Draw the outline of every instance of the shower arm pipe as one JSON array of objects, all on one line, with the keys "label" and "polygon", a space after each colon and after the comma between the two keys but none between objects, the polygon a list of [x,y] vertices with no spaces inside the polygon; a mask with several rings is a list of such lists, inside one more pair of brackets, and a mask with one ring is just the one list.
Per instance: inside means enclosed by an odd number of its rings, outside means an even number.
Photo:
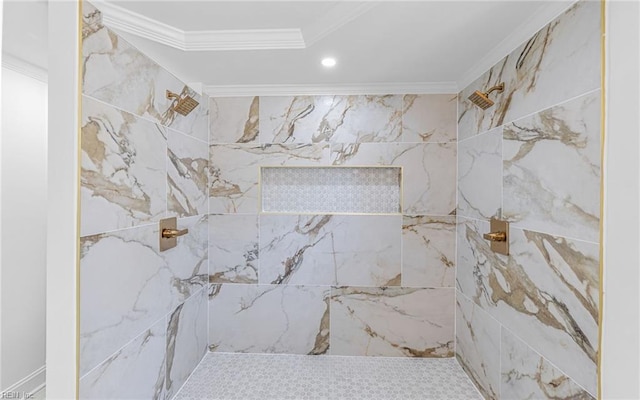
[{"label": "shower arm pipe", "polygon": [[485,91],[485,96],[487,96],[494,91],[502,92],[504,89],[504,82],[501,83],[492,87],[486,92]]}]

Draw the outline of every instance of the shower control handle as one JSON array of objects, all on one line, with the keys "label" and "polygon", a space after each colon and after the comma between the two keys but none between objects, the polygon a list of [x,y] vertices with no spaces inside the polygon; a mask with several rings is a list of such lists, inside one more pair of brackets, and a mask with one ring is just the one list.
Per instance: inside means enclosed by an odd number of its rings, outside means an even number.
[{"label": "shower control handle", "polygon": [[182,236],[188,233],[188,229],[184,229],[180,230],[176,229],[163,229],[162,232],[162,237],[165,238],[174,238],[180,236]]},{"label": "shower control handle", "polygon": [[484,234],[483,237],[485,239],[494,242],[502,242],[506,241],[507,237],[507,236],[506,232],[500,232],[492,232]]}]

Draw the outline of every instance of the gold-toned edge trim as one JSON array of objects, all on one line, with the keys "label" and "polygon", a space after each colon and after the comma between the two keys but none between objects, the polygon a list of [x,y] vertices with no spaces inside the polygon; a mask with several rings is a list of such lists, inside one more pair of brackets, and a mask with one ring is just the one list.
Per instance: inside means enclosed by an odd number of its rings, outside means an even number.
[{"label": "gold-toned edge trim", "polygon": [[78,37],[77,60],[78,65],[77,74],[77,99],[78,103],[77,110],[77,177],[76,188],[77,192],[76,229],[76,326],[76,389],[75,398],[79,400],[80,388],[80,364],[81,360],[80,355],[80,337],[81,333],[80,328],[80,305],[81,285],[80,281],[81,275],[80,265],[81,233],[81,173],[82,151],[82,102],[83,53],[82,51],[83,41],[82,33],[83,23],[83,4],[84,0],[78,0]]},{"label": "gold-toned edge trim", "polygon": [[[268,165],[257,166],[258,170],[258,215],[335,215],[358,216],[400,216],[404,215],[404,167],[396,165],[276,165],[272,166]],[[394,213],[371,213],[349,212],[276,212],[263,210],[262,195],[262,170],[269,168],[302,168],[315,169],[330,168],[334,169],[341,168],[349,168],[353,169],[364,168],[395,168],[399,169],[399,211]]]},{"label": "gold-toned edge trim", "polygon": [[606,0],[600,0],[601,6],[601,83],[600,91],[601,101],[600,152],[601,169],[600,184],[600,219],[599,264],[599,297],[598,330],[597,375],[597,398],[602,400],[602,361],[603,339],[604,288],[604,231],[605,169],[605,157],[606,101],[605,97],[606,73]]}]

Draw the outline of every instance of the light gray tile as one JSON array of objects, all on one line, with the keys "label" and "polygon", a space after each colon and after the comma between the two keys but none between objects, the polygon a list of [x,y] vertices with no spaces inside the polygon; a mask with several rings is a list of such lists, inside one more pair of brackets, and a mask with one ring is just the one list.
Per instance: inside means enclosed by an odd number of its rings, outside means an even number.
[{"label": "light gray tile", "polygon": [[483,399],[454,359],[414,358],[311,356],[304,355],[209,353],[181,392],[177,395],[176,400],[208,399],[232,400],[257,400],[293,398],[297,399],[320,400],[356,399],[363,400],[402,400],[417,399],[450,400],[478,400]]}]

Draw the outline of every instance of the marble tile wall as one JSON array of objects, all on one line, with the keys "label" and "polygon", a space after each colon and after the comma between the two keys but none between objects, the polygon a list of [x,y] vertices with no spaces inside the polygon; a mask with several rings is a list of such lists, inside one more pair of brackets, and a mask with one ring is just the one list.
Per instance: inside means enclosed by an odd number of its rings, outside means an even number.
[{"label": "marble tile wall", "polygon": [[[209,270],[209,343],[211,351],[421,357],[452,357],[454,353],[454,325],[456,154],[456,95],[412,95],[377,96],[321,96],[210,98]],[[402,166],[404,192],[402,208],[404,214],[378,215],[332,214],[340,209],[325,208],[307,213],[278,209],[278,214],[260,212],[259,168],[273,166],[366,166]]]},{"label": "marble tile wall", "polygon": [[[100,12],[89,3],[83,2],[82,54],[84,59],[82,81],[81,173],[80,336],[80,398],[132,398],[169,399],[174,395],[207,351],[209,196],[208,104],[204,98],[194,92],[178,79],[102,24]],[[189,235],[179,238],[177,247],[162,253],[158,249],[159,235],[158,220],[177,216],[179,228],[189,228]],[[193,96],[200,104],[188,117],[175,113],[165,95],[166,89]]]},{"label": "marble tile wall", "polygon": [[[597,397],[597,380],[599,301],[600,150],[601,146],[600,117],[600,3],[582,0],[576,3],[461,92],[458,101],[458,180],[456,292],[458,304],[456,356],[487,399],[518,398],[589,399]],[[488,232],[491,217],[500,217],[511,222],[510,256],[493,253],[481,234]],[[466,99],[470,93],[503,81],[506,85],[504,93],[490,95],[497,103],[484,112]]]}]

